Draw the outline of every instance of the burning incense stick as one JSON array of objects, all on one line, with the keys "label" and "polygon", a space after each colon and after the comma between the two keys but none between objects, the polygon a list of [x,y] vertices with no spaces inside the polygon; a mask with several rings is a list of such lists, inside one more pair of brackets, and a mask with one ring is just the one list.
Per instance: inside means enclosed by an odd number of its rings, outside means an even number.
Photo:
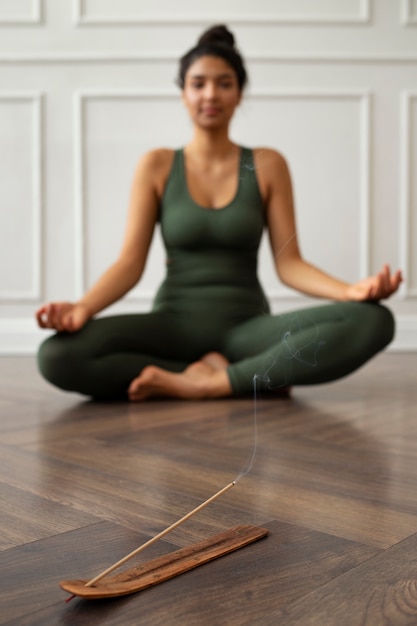
[{"label": "burning incense stick", "polygon": [[236,484],[236,481],[233,481],[227,485],[183,517],[140,546],[105,570],[85,584],[86,588],[92,586],[107,575],[122,565],[130,559],[169,533],[208,505],[213,501],[222,495]]}]

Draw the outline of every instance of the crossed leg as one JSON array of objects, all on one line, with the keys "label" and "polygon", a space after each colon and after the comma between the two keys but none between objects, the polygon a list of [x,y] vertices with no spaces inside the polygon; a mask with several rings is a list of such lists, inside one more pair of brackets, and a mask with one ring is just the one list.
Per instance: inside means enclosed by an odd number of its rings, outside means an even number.
[{"label": "crossed leg", "polygon": [[[117,316],[93,320],[77,333],[60,333],[47,339],[40,348],[38,356],[40,370],[46,379],[62,389],[100,398],[128,397],[133,401],[159,396],[195,399],[224,397],[251,393],[255,374],[266,389],[281,392],[289,385],[300,385],[328,382],[349,374],[386,346],[393,337],[394,325],[391,313],[382,306],[368,303],[339,303],[277,316],[259,316],[229,330],[204,319],[190,325],[174,315],[157,313]],[[223,352],[209,352],[214,349]]]}]

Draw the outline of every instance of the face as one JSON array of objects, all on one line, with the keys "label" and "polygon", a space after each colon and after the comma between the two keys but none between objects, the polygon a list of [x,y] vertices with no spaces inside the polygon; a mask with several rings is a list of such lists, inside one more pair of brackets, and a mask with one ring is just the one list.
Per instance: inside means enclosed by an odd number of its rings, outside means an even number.
[{"label": "face", "polygon": [[204,128],[215,128],[227,126],[241,98],[241,91],[239,87],[235,71],[227,62],[220,58],[212,56],[203,56],[195,61],[189,68],[186,74],[182,96],[182,100],[188,111],[191,118],[195,124]]}]

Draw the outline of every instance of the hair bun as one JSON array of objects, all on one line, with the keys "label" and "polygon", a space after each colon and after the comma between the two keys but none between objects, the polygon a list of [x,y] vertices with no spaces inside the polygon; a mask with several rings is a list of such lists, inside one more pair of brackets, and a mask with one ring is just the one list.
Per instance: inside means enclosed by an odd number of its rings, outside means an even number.
[{"label": "hair bun", "polygon": [[231,31],[223,24],[218,24],[207,29],[200,37],[197,44],[190,50],[183,55],[180,60],[180,65],[177,82],[181,89],[184,89],[186,75],[191,65],[200,58],[206,56],[213,56],[224,60],[235,71],[240,91],[247,84],[247,75],[243,59],[239,51],[235,45],[235,38]]},{"label": "hair bun", "polygon": [[235,44],[235,40],[234,36],[228,29],[225,25],[217,25],[210,28],[201,35],[198,41],[198,46],[201,46],[209,44],[218,44],[228,46],[234,48]]}]

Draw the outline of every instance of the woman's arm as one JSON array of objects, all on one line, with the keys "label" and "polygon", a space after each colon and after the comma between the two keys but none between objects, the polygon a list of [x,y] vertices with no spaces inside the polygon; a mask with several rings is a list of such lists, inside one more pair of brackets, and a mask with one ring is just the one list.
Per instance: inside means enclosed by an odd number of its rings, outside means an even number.
[{"label": "woman's arm", "polygon": [[139,162],[135,172],[131,190],[125,236],[118,258],[77,303],[59,302],[45,304],[35,313],[40,327],[71,331],[79,329],[87,320],[125,295],[140,279],[144,270],[154,230],[158,217],[159,203],[166,177],[169,170],[171,150],[156,150],[146,154]]},{"label": "woman's arm", "polygon": [[292,288],[311,296],[341,301],[346,300],[377,300],[388,297],[397,290],[402,279],[401,272],[398,271],[392,275],[388,266],[384,266],[383,270],[375,275],[353,284],[342,281],[324,272],[302,258],[298,243],[291,178],[285,159],[278,153],[272,150],[261,149],[255,153],[255,164],[261,190],[266,202],[269,236],[276,270],[282,282]]}]

